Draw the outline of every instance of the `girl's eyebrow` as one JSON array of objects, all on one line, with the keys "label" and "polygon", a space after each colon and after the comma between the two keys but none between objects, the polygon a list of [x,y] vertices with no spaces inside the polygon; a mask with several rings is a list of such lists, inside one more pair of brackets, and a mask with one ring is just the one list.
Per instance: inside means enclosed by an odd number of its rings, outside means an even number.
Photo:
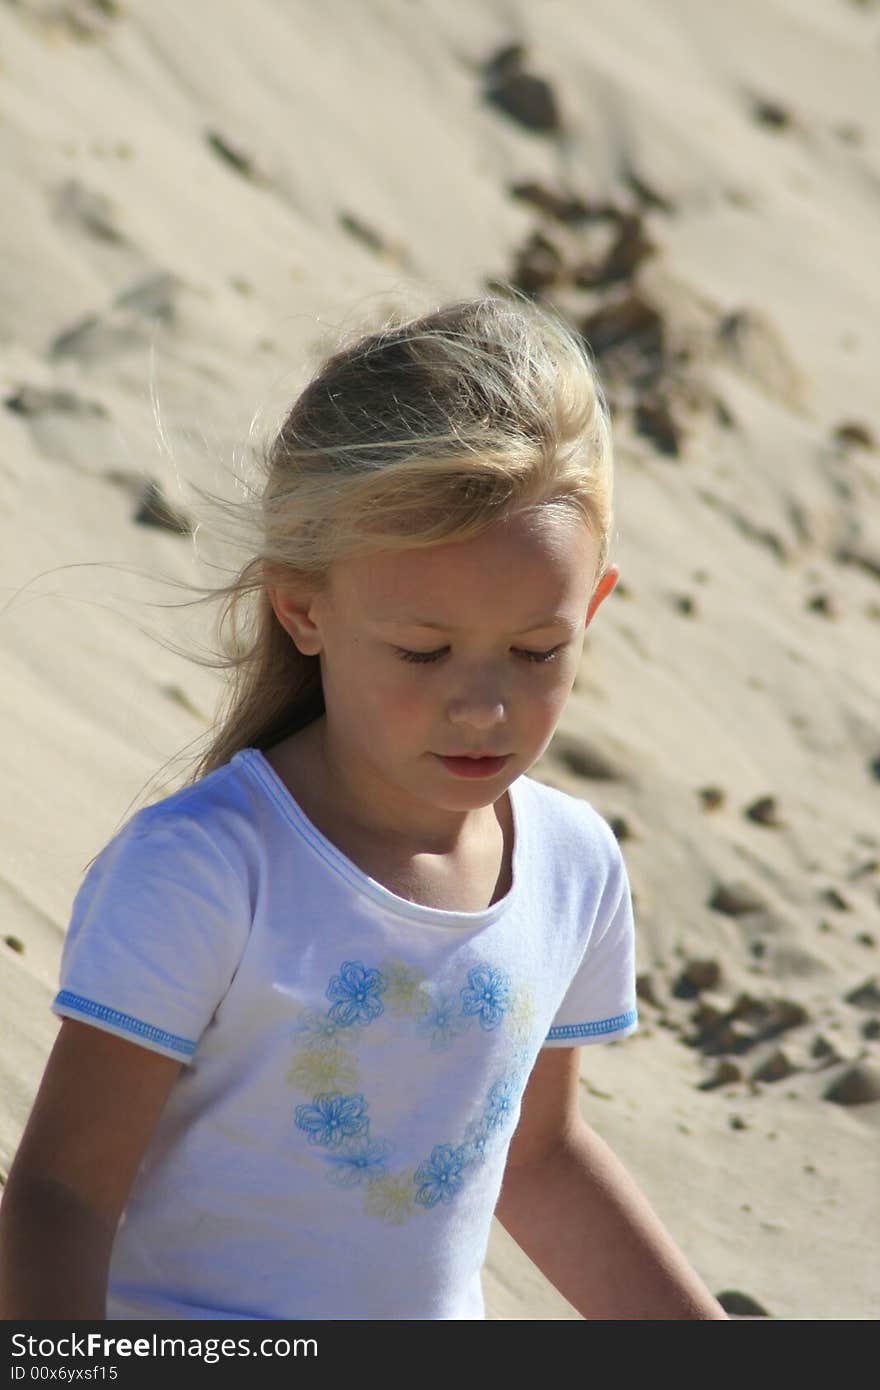
[{"label": "girl's eyebrow", "polygon": [[[549,618],[533,621],[525,627],[516,631],[513,635],[520,635],[530,632],[555,627],[561,627],[570,632],[575,632],[578,628],[578,624],[567,617],[562,615],[554,615]],[[455,632],[456,628],[448,627],[444,624],[411,616],[403,616],[394,618],[380,619],[376,620],[378,625],[399,625],[420,627],[447,632]]]}]

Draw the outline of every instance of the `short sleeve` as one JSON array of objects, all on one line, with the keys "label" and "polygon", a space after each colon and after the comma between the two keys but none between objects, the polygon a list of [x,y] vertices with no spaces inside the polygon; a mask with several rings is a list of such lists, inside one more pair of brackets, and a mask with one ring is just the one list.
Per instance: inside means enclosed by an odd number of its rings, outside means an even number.
[{"label": "short sleeve", "polygon": [[615,839],[612,860],[601,901],[585,952],[542,1046],[580,1046],[626,1037],[638,1028],[635,977],[635,939],[631,894],[626,867]]},{"label": "short sleeve", "polygon": [[201,1036],[229,988],[248,939],[251,922],[247,876],[204,824],[193,816],[160,814],[153,807],[139,813],[105,846],[90,867],[75,897],[62,955],[59,991],[51,1007],[58,1016],[82,1020],[180,1061],[191,1062]]}]

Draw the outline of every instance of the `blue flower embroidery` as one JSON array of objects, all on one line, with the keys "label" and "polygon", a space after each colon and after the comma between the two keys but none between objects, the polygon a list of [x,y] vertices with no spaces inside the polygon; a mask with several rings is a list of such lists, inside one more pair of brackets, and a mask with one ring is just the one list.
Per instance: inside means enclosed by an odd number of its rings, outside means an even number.
[{"label": "blue flower embroidery", "polygon": [[345,1141],[367,1132],[369,1123],[366,1113],[367,1105],[363,1094],[347,1096],[335,1092],[317,1095],[312,1104],[296,1106],[295,1115],[296,1125],[307,1133],[310,1143],[336,1148]]},{"label": "blue flower embroidery", "polygon": [[414,1180],[418,1186],[416,1201],[426,1207],[434,1207],[438,1201],[451,1202],[462,1186],[462,1169],[467,1166],[468,1158],[465,1146],[438,1145],[433,1148],[430,1159],[421,1164],[414,1175]]},{"label": "blue flower embroidery", "polygon": [[495,1082],[491,1089],[487,1100],[485,1114],[485,1122],[490,1130],[495,1130],[503,1127],[511,1116],[515,1108],[519,1097],[517,1079],[514,1075]]},{"label": "blue flower embroidery", "polygon": [[379,996],[388,985],[378,970],[365,967],[361,962],[347,961],[342,965],[340,974],[332,978],[326,992],[326,997],[335,1002],[328,1015],[334,1022],[346,1026],[356,1023],[366,1026],[385,1010]]},{"label": "blue flower embroidery", "polygon": [[469,1163],[481,1164],[485,1161],[487,1147],[491,1137],[491,1132],[485,1118],[469,1125],[465,1132],[465,1141],[463,1147],[467,1155]]},{"label": "blue flower embroidery", "polygon": [[516,1047],[507,1069],[492,1085],[481,1113],[466,1128],[461,1144],[437,1144],[415,1171],[389,1167],[392,1143],[370,1133],[369,1107],[363,1093],[353,1090],[360,1083],[350,1053],[361,1040],[357,1026],[366,1027],[390,1008],[395,1016],[406,1015],[415,1022],[416,1032],[434,1051],[448,1048],[477,1020],[483,1030],[496,1029],[509,1014],[511,1022],[520,1017],[520,998],[506,972],[485,963],[468,970],[466,988],[440,989],[395,962],[375,969],[358,960],[346,960],[327,985],[326,997],[332,1005],[324,1014],[310,1008],[299,1016],[293,1030],[300,1043],[289,1078],[313,1099],[295,1108],[295,1122],[311,1145],[323,1147],[327,1177],[340,1189],[362,1188],[365,1212],[389,1221],[401,1221],[414,1213],[415,1205],[427,1210],[456,1199],[467,1181],[467,1172],[484,1163],[490,1150],[503,1142],[512,1124],[533,1059],[521,1025],[509,1039]]},{"label": "blue flower embroidery", "polygon": [[366,1134],[356,1139],[347,1141],[337,1153],[326,1155],[324,1160],[331,1168],[330,1178],[338,1187],[351,1188],[365,1181],[385,1174],[385,1160],[390,1150],[390,1144],[386,1141],[375,1140]]},{"label": "blue flower embroidery", "polygon": [[429,1039],[432,1050],[446,1050],[459,1034],[468,1026],[470,1021],[458,1011],[457,1002],[453,996],[442,996],[427,1014],[419,1020],[416,1026],[419,1035]]},{"label": "blue flower embroidery", "polygon": [[481,1026],[488,1030],[495,1028],[501,1021],[509,1005],[510,986],[507,978],[503,973],[484,964],[469,971],[468,978],[470,988],[461,989],[462,1012],[467,1015],[478,1014]]},{"label": "blue flower embroidery", "polygon": [[336,1037],[340,1026],[332,1020],[328,1014],[321,1014],[313,1009],[305,1014],[293,1025],[292,1032],[294,1036],[303,1038],[307,1042],[322,1046],[332,1042]]}]

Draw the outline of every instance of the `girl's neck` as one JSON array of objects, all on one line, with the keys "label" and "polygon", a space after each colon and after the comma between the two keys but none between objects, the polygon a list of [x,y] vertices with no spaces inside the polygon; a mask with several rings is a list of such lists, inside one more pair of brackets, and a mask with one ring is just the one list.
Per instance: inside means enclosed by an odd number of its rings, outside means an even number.
[{"label": "girl's neck", "polygon": [[492,805],[469,812],[447,813],[448,824],[414,828],[410,815],[405,829],[400,829],[400,820],[380,810],[380,798],[351,785],[327,748],[325,716],[321,717],[264,752],[265,757],[309,820],[335,845],[353,842],[376,846],[392,854],[411,855],[426,854],[456,856],[497,836],[500,826],[506,840],[511,811],[506,793]]}]

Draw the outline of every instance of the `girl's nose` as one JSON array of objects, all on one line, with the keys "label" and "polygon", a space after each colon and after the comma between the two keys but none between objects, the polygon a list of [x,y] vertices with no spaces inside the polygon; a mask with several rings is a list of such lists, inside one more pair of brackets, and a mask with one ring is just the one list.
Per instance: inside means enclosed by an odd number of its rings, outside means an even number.
[{"label": "girl's nose", "polygon": [[449,717],[453,724],[467,724],[477,728],[491,728],[500,723],[506,722],[507,712],[505,702],[498,696],[480,696],[476,694],[467,696],[460,696],[450,702]]},{"label": "girl's nose", "polygon": [[463,664],[449,672],[449,683],[446,689],[449,718],[453,724],[466,724],[476,729],[490,729],[509,719],[509,673],[504,667],[504,663],[491,660],[481,662],[477,661]]}]

